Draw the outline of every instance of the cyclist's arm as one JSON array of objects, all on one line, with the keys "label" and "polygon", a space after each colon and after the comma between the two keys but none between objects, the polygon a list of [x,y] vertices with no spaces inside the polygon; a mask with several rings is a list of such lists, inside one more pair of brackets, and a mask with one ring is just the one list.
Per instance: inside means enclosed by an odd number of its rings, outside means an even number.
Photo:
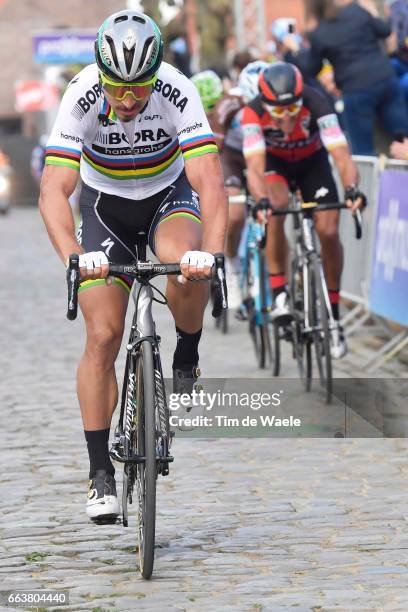
[{"label": "cyclist's arm", "polygon": [[359,175],[357,167],[351,156],[348,146],[339,146],[330,151],[332,157],[334,161],[344,187],[347,187],[351,185],[358,185],[359,181]]},{"label": "cyclist's arm", "polygon": [[199,194],[203,231],[203,237],[201,250],[211,253],[222,252],[224,248],[228,217],[228,204],[226,192],[224,186],[224,180],[218,154],[214,153],[209,153],[204,155],[191,157],[185,160],[185,168],[188,180],[192,187]]},{"label": "cyclist's arm", "polygon": [[79,254],[83,252],[75,237],[75,226],[72,211],[68,199],[75,189],[78,178],[78,172],[72,168],[60,166],[55,166],[49,165],[44,168],[40,192],[40,198],[39,202],[40,212],[42,216],[52,243],[59,256],[65,265],[70,254],[75,252]]},{"label": "cyclist's arm", "polygon": [[331,109],[329,103],[325,100],[320,100],[321,109],[320,116],[317,120],[321,140],[333,159],[344,187],[358,184],[359,177],[357,167],[352,159],[347,140],[339,124],[337,116]]},{"label": "cyclist's arm", "polygon": [[203,236],[201,250],[213,253],[224,251],[224,247],[228,213],[228,204],[218,152],[214,137],[206,116],[197,90],[191,81],[182,75],[178,75],[176,84],[188,101],[182,113],[173,104],[169,104],[169,111],[173,116],[179,142],[184,160],[186,175],[191,186],[199,195],[202,220]]},{"label": "cyclist's arm", "polygon": [[251,155],[246,157],[247,175],[247,179],[249,191],[253,198],[258,201],[262,198],[267,198],[267,188],[265,176],[265,153],[254,153]]},{"label": "cyclist's arm", "polygon": [[48,141],[45,153],[45,162],[40,189],[40,211],[42,215],[51,240],[60,258],[66,263],[69,255],[74,252],[79,253],[83,252],[75,237],[74,221],[72,211],[68,199],[74,191],[78,181],[83,143],[94,120],[95,113],[89,109],[85,111],[79,106],[79,102],[87,90],[97,91],[97,78],[91,65],[84,69],[73,79],[64,93],[54,125]]},{"label": "cyclist's arm", "polygon": [[359,0],[360,6],[369,13],[368,20],[374,31],[376,35],[380,38],[387,38],[391,33],[391,23],[387,20],[383,20],[380,16],[376,3],[372,0]]},{"label": "cyclist's arm", "polygon": [[323,67],[324,54],[320,48],[318,41],[313,38],[313,36],[309,35],[310,46],[308,48],[300,47],[297,52],[290,50],[286,52],[284,57],[285,61],[295,64],[301,71],[304,77],[308,77],[315,78]]},{"label": "cyclist's arm", "polygon": [[261,124],[257,113],[251,108],[247,106],[243,110],[242,122],[243,132],[243,153],[246,163],[248,173],[247,179],[249,190],[253,198],[258,201],[260,199],[267,196],[267,188],[265,176],[266,158],[266,147]]}]

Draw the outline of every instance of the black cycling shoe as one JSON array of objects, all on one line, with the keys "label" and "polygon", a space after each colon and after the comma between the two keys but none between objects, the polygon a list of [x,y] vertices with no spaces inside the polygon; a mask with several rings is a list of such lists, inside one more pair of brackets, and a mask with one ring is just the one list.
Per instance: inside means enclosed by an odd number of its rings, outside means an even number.
[{"label": "black cycling shoe", "polygon": [[[182,368],[173,368],[173,394],[180,395],[187,395],[191,396],[193,392],[199,393],[202,389],[202,386],[197,382],[201,372],[197,365],[190,365]],[[185,418],[190,419],[202,414],[205,411],[203,405],[195,403],[187,406],[180,402],[180,405],[178,411],[173,413],[179,417],[177,428],[182,431],[188,431],[194,429],[194,426],[185,423],[183,419]]]},{"label": "black cycling shoe", "polygon": [[[186,394],[191,395],[193,391],[199,391],[200,389],[197,383],[198,378],[201,374],[199,367],[196,365],[189,366],[185,366],[184,368],[173,368],[173,393],[178,394]],[[191,410],[191,406],[188,410],[187,411]]]},{"label": "black cycling shoe", "polygon": [[96,470],[95,475],[89,482],[89,486],[87,499],[86,510],[88,517],[95,522],[115,522],[120,512],[116,489],[116,485],[114,476],[106,472],[106,470]]}]

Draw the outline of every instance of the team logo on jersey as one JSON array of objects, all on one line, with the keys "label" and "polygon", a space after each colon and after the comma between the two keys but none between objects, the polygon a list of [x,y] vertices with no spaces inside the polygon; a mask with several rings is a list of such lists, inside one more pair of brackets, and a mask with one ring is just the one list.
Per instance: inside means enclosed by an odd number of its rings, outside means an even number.
[{"label": "team logo on jersey", "polygon": [[189,133],[193,131],[194,131],[203,127],[201,123],[196,122],[196,123],[190,126],[188,126],[182,130],[178,132],[177,131],[177,136],[179,136],[184,133],[190,134]]},{"label": "team logo on jersey", "polygon": [[87,90],[84,96],[80,97],[77,101],[71,112],[71,113],[76,119],[80,121],[89,111],[95,104],[100,97],[102,92],[100,83],[96,83],[91,89]]},{"label": "team logo on jersey", "polygon": [[[141,143],[150,142],[155,143],[162,140],[163,138],[170,139],[170,136],[162,127],[155,130],[149,129],[143,129],[134,133],[134,145]],[[127,136],[125,133],[113,132],[107,134],[100,131],[96,135],[95,141],[105,145],[119,145],[123,143],[130,144]],[[169,144],[172,140],[167,140],[165,144]]]},{"label": "team logo on jersey", "polygon": [[96,134],[95,141],[102,146],[95,144],[91,147],[95,152],[111,156],[127,156],[152,153],[160,151],[172,144],[172,139],[164,129],[160,128],[155,130],[148,129],[135,132],[132,148],[126,134],[117,132],[107,134],[100,131]]},{"label": "team logo on jersey", "polygon": [[310,135],[310,126],[311,116],[309,115],[305,115],[307,116],[302,117],[300,122],[301,124],[302,129],[305,136],[305,137],[309,137]]},{"label": "team logo on jersey", "polygon": [[181,92],[178,88],[174,87],[169,83],[165,83],[161,80],[157,79],[155,86],[155,91],[159,92],[165,98],[172,102],[175,107],[182,113],[188,101],[188,97],[182,96]]},{"label": "team logo on jersey", "polygon": [[66,134],[61,131],[60,133],[60,137],[66,140],[70,140],[78,144],[81,143],[83,144],[84,142],[85,141],[81,138],[77,136],[69,134]]}]

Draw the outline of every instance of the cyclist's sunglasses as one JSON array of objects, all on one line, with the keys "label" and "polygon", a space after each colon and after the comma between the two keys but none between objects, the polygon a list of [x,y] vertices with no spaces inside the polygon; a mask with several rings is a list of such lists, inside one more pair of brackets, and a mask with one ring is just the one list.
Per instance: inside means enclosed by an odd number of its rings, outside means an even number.
[{"label": "cyclist's sunglasses", "polygon": [[273,105],[263,100],[263,108],[268,112],[271,117],[278,119],[283,118],[286,112],[290,116],[294,116],[298,114],[303,104],[303,100],[299,99],[294,103],[287,105]]},{"label": "cyclist's sunglasses", "polygon": [[101,84],[105,92],[118,101],[123,101],[126,96],[129,95],[133,97],[137,101],[145,99],[152,94],[157,78],[157,74],[153,75],[149,80],[143,82],[133,83],[127,83],[114,81],[109,79],[101,73],[99,73]]}]

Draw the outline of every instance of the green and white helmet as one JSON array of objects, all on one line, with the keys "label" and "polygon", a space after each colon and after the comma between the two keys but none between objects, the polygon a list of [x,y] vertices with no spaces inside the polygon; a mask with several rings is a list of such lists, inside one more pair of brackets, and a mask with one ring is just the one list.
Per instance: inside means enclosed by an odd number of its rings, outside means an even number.
[{"label": "green and white helmet", "polygon": [[163,44],[160,30],[151,18],[140,12],[129,10],[123,10],[112,15],[104,21],[99,30],[95,44],[95,54],[97,64],[100,70],[106,77],[123,82],[132,82],[146,80],[156,73],[161,63],[163,54]]},{"label": "green and white helmet", "polygon": [[213,109],[215,105],[222,96],[223,94],[223,86],[220,78],[213,70],[205,70],[194,75],[191,79],[198,91],[205,111],[207,112]]}]

